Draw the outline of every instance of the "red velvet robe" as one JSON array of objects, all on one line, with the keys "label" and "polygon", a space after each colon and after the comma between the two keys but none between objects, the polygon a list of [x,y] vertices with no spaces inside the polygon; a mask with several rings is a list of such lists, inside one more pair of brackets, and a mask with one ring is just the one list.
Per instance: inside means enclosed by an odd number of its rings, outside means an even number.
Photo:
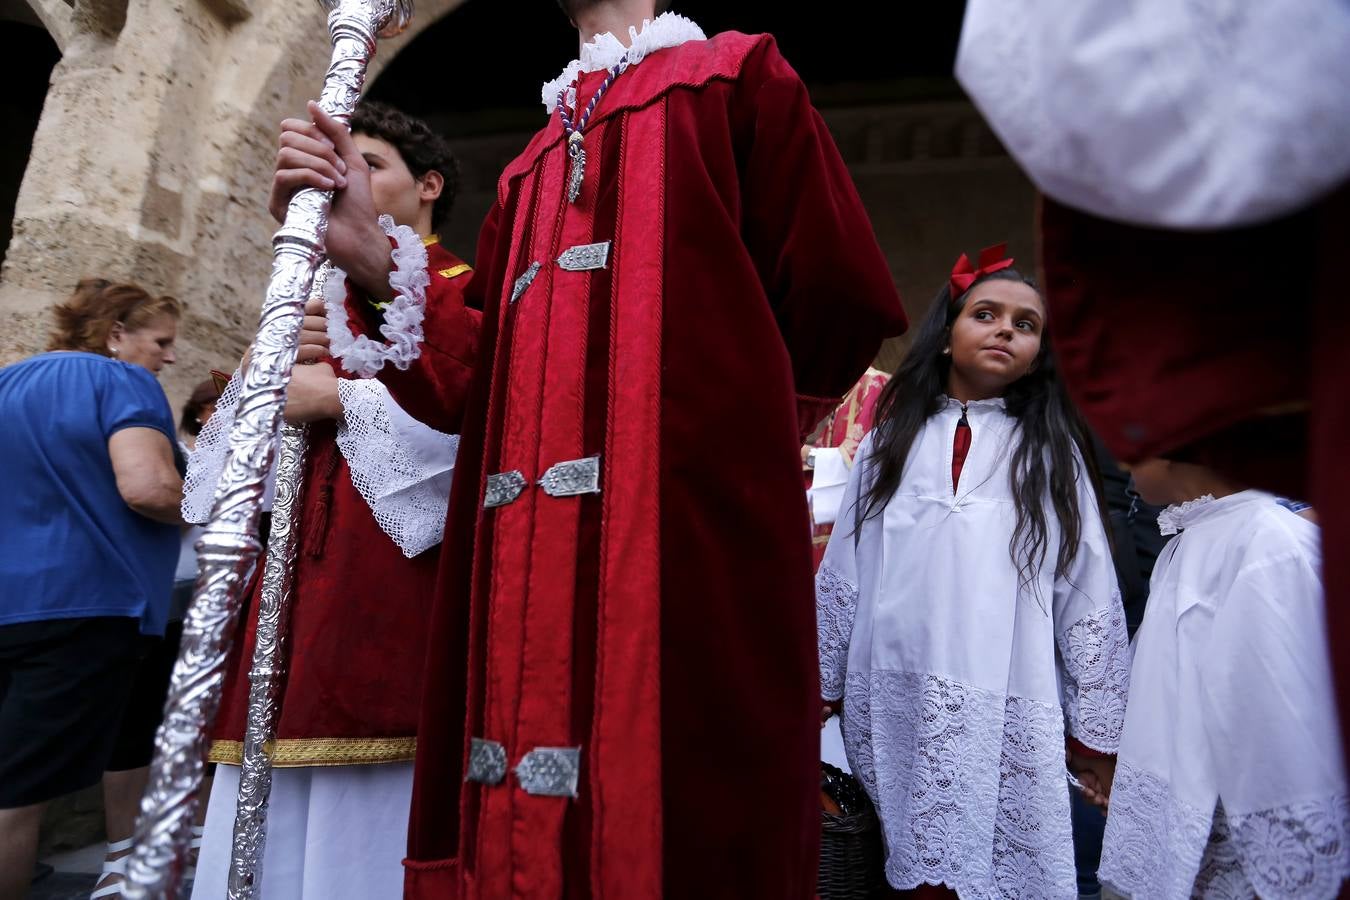
[{"label": "red velvet robe", "polygon": [[[474,293],[485,302],[483,365],[475,382],[454,484],[420,730],[406,897],[810,897],[814,894],[819,830],[819,702],[809,526],[800,472],[800,440],[860,376],[884,339],[906,324],[891,277],[842,160],[800,81],[770,39],[730,33],[654,53],[619,77],[597,107],[585,134],[586,176],[577,204],[566,202],[567,154],[557,113],[505,172],[480,240]],[[510,771],[497,785],[465,781],[470,738],[500,742],[510,769],[537,747],[579,747],[581,773],[576,799],[528,794]],[[551,465],[599,454],[601,491],[577,497],[552,497],[533,484]],[[571,246],[613,241],[605,268],[568,272],[554,261]],[[484,510],[486,478],[518,469],[528,485],[512,503]],[[606,75],[583,74],[577,93],[584,104]],[[543,266],[512,303],[513,287],[534,260]]]},{"label": "red velvet robe", "polygon": [[[388,762],[413,759],[423,668],[426,625],[439,554],[438,546],[409,559],[378,525],[370,509],[353,484],[348,465],[337,446],[335,421],[311,425],[298,524],[300,536],[273,763],[281,767]],[[423,423],[446,432],[459,432],[482,315],[463,304],[469,268],[436,242],[427,247],[430,277],[421,356],[403,373],[387,365],[377,378],[400,387],[400,404]],[[232,654],[210,756],[211,761],[240,764],[263,563],[256,568],[247,625]],[[348,297],[349,316],[358,322],[364,301]],[[349,377],[334,363],[340,377]]]},{"label": "red velvet robe", "polygon": [[1350,449],[1350,367],[1346,364],[1344,255],[1350,244],[1350,184],[1328,198],[1296,214],[1260,226],[1192,233],[1134,227],[1101,219],[1045,199],[1042,210],[1042,261],[1051,329],[1066,383],[1080,408],[1117,458],[1128,464],[1154,455],[1189,460],[1218,469],[1239,482],[1312,502],[1322,528],[1324,579],[1344,747],[1350,749],[1350,656],[1342,650],[1350,641],[1350,483],[1346,462]]}]

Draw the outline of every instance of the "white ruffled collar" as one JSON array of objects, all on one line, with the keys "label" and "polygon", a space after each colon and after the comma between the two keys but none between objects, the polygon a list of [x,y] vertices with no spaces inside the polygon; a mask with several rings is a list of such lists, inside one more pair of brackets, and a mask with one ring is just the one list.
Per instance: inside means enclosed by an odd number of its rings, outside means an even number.
[{"label": "white ruffled collar", "polygon": [[694,40],[705,40],[706,36],[700,27],[688,18],[667,11],[653,20],[644,20],[641,30],[633,26],[629,27],[630,46],[626,46],[612,34],[607,32],[597,35],[593,40],[582,45],[580,57],[568,64],[556,78],[544,84],[540,96],[547,112],[550,116],[556,107],[558,91],[566,89],[568,106],[575,106],[574,82],[580,73],[597,71],[615,66],[627,55],[627,66],[637,65],[649,54]]},{"label": "white ruffled collar", "polygon": [[1251,502],[1263,502],[1274,503],[1276,498],[1264,492],[1255,490],[1244,490],[1217,499],[1211,494],[1206,494],[1185,502],[1168,506],[1158,516],[1157,521],[1161,533],[1166,536],[1173,535],[1211,516],[1226,512],[1234,507]]},{"label": "white ruffled collar", "polygon": [[1211,494],[1206,494],[1179,504],[1170,505],[1158,514],[1157,521],[1161,534],[1165,536],[1175,535],[1197,519],[1197,514],[1210,504],[1216,502],[1216,498]]}]

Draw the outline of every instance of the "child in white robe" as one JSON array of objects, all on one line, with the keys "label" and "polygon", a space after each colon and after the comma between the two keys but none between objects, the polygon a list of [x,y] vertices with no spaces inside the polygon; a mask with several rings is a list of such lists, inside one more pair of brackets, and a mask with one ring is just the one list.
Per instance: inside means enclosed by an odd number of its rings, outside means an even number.
[{"label": "child in white robe", "polygon": [[1154,569],[1148,607],[1136,640],[1130,698],[1110,802],[1099,877],[1118,891],[1136,898],[1244,898],[1317,900],[1336,896],[1350,871],[1350,810],[1327,645],[1317,526],[1279,505],[1275,497],[1230,484],[1211,470],[1187,463],[1151,460],[1131,468],[1141,497],[1153,503],[1175,503],[1158,518],[1164,533],[1177,533]]},{"label": "child in white robe", "polygon": [[1076,418],[1055,377],[1045,333],[1045,308],[1034,285],[1011,268],[1000,247],[981,254],[978,269],[962,257],[882,399],[877,426],[860,447],[838,521],[817,577],[818,630],[825,715],[842,704],[842,729],[850,764],[875,804],[886,836],[888,882],[900,891],[940,884],[964,897],[1076,898],[1065,738],[1074,738],[1071,766],[1105,784],[1124,718],[1129,662],[1125,622],[1096,491],[1084,460]]}]

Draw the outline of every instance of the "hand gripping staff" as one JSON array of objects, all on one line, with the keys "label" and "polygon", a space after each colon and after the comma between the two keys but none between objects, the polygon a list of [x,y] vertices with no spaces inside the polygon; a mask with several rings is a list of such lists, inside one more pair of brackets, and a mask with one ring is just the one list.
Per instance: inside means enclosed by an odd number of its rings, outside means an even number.
[{"label": "hand gripping staff", "polygon": [[[306,188],[292,196],[283,227],[275,234],[272,272],[230,437],[225,467],[216,491],[212,516],[198,547],[199,573],[166,703],[165,716],[156,737],[156,752],[136,829],[125,894],[137,900],[176,900],[180,890],[205,763],[207,737],[219,705],[225,668],[245,590],[260,550],[257,533],[265,481],[272,464],[305,305],[321,262],[333,192]],[[319,0],[327,12],[333,51],[319,101],[325,113],[348,122],[361,92],[377,38],[401,33],[412,17],[412,0]],[[271,779],[265,765],[241,774],[241,796],[248,776],[257,787],[249,799],[255,808],[239,810],[229,888],[230,900],[256,897],[265,823],[266,791]],[[255,695],[275,692],[278,611],[269,616],[270,637],[263,634],[261,609],[258,647],[250,696],[249,740],[256,737],[253,716]],[[290,429],[282,442],[283,460],[298,474],[304,435]],[[279,492],[298,488],[298,477],[289,485],[278,485],[280,503],[289,505],[295,498]],[[285,527],[277,540],[284,545],[294,530]],[[259,657],[270,657],[272,663],[258,667]],[[262,755],[262,741],[256,741],[255,758]]]}]

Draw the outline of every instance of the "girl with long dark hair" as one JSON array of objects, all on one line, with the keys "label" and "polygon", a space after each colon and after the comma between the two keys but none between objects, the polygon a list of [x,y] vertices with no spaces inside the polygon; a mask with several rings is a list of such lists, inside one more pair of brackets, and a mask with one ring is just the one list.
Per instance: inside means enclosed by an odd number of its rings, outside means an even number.
[{"label": "girl with long dark hair", "polygon": [[900,890],[940,884],[965,896],[1076,897],[1066,762],[1087,781],[1105,785],[1122,726],[1128,673],[1128,640],[1108,544],[1077,419],[1056,377],[1040,293],[995,247],[982,253],[977,268],[962,255],[880,403],[877,426],[860,447],[837,526],[816,579],[822,688],[827,714],[842,706],[843,734],[851,766],[875,803],[886,835],[888,881]]}]

